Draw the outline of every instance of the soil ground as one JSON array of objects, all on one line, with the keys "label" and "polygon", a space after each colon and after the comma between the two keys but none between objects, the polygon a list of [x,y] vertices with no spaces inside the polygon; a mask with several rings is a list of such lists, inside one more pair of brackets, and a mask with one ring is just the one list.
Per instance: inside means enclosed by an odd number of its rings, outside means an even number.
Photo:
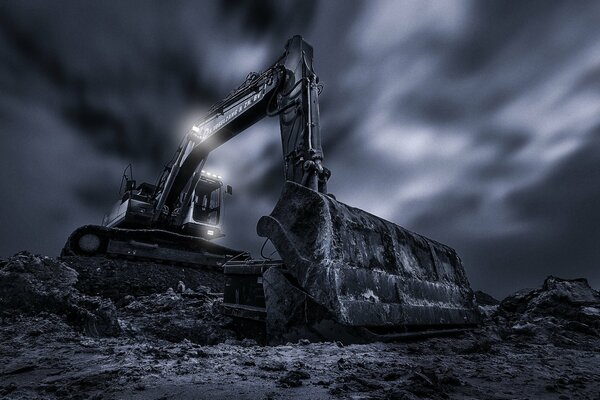
[{"label": "soil ground", "polygon": [[[114,275],[114,268],[124,265],[118,260],[69,259],[63,262],[22,253],[0,263],[0,397],[10,399],[293,399],[600,399],[600,311],[597,293],[582,283],[548,279],[542,288],[527,291],[506,299],[498,306],[487,306],[486,324],[478,330],[459,336],[389,344],[379,343],[345,346],[340,343],[297,343],[270,347],[257,345],[253,340],[242,340],[228,328],[230,321],[218,314],[218,276],[207,286],[201,285],[197,274],[189,271],[169,271],[170,266],[151,266],[171,278],[134,288],[127,292],[116,283],[127,286],[128,272],[149,266],[128,262],[109,286],[103,272]],[[51,276],[38,273],[46,270],[54,271]],[[63,275],[60,285],[52,279]]]}]

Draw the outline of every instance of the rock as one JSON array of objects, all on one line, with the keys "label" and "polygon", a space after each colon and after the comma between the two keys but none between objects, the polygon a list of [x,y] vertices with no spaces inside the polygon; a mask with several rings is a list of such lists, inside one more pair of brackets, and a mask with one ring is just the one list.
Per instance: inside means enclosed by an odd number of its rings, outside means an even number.
[{"label": "rock", "polygon": [[117,336],[121,331],[114,304],[109,300],[82,294],[74,286],[78,280],[78,273],[63,263],[50,258],[33,255],[27,252],[21,252],[10,258],[0,267],[0,310],[6,312],[21,313],[27,315],[34,315],[45,312],[63,316],[68,323],[91,336]]},{"label": "rock", "polygon": [[475,297],[475,301],[476,301],[480,311],[484,318],[489,319],[494,313],[498,308],[500,301],[495,299],[490,295],[480,290],[478,290],[474,293]]},{"label": "rock", "polygon": [[268,360],[259,364],[258,366],[261,370],[268,371],[282,371],[287,370],[287,366],[282,362],[274,360]]},{"label": "rock", "polygon": [[282,377],[278,381],[279,385],[283,387],[297,387],[302,385],[302,381],[305,380],[310,379],[310,375],[308,372],[300,370],[294,370],[288,372]]},{"label": "rock", "polygon": [[256,362],[251,358],[242,358],[240,359],[239,360],[239,364],[247,367],[250,366],[255,366],[256,364]]},{"label": "rock", "polygon": [[531,323],[520,323],[513,325],[511,328],[513,333],[525,335],[532,336],[536,333],[536,325],[535,325]]},{"label": "rock", "polygon": [[145,309],[141,302],[134,300],[135,301],[131,301],[125,308],[128,312],[135,313],[140,313],[145,310]]},{"label": "rock", "polygon": [[570,342],[570,338],[563,335],[570,332],[588,335],[597,335],[600,331],[600,293],[590,287],[586,279],[563,279],[551,276],[544,281],[542,288],[523,290],[508,297],[502,301],[494,315],[495,320],[508,328],[508,334],[531,336],[542,338],[553,337],[562,344]]},{"label": "rock", "polygon": [[0,387],[0,395],[5,396],[9,395],[17,389],[17,385],[13,382],[11,382],[11,383],[5,386]]},{"label": "rock", "polygon": [[584,307],[581,309],[581,313],[588,316],[593,317],[600,317],[600,307]]},{"label": "rock", "polygon": [[490,295],[482,291],[478,291],[480,290],[474,292],[475,297],[477,302],[480,306],[495,306],[500,304],[500,301],[496,299]]},{"label": "rock", "polygon": [[212,345],[220,343],[227,343],[240,346],[241,342],[236,339],[234,332],[227,328],[231,322],[229,318],[222,315],[215,306],[221,300],[216,296],[191,296],[179,294],[169,288],[166,292],[147,296],[140,296],[121,309],[120,317],[126,327],[126,331],[132,335],[138,335],[165,340],[177,343],[187,340],[200,345]]},{"label": "rock", "polygon": [[431,368],[419,367],[413,371],[409,378],[411,384],[408,388],[409,391],[419,397],[432,398],[450,398],[448,394],[452,392],[454,387],[461,386],[462,382],[457,378],[454,375],[452,371],[448,369],[441,371],[437,371]]},{"label": "rock", "polygon": [[565,329],[569,330],[583,333],[591,335],[596,335],[597,331],[588,325],[577,321],[568,321],[564,326]]},{"label": "rock", "polygon": [[352,364],[350,361],[343,357],[342,357],[337,360],[337,365],[340,370],[352,369]]},{"label": "rock", "polygon": [[218,290],[214,290],[210,287],[204,285],[200,285],[196,288],[196,292],[202,293],[204,294],[208,294],[216,292],[221,292],[223,289],[223,287],[218,288]]}]

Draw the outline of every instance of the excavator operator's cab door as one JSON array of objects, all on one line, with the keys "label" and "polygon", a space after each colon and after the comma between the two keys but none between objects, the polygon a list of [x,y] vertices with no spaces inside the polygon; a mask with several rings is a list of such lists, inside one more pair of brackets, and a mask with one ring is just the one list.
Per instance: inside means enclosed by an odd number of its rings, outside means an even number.
[{"label": "excavator operator's cab door", "polygon": [[202,237],[206,239],[213,239],[223,237],[221,226],[221,218],[223,191],[223,183],[219,180],[202,175],[197,184],[193,193],[191,206],[184,222],[184,231],[189,234]]}]

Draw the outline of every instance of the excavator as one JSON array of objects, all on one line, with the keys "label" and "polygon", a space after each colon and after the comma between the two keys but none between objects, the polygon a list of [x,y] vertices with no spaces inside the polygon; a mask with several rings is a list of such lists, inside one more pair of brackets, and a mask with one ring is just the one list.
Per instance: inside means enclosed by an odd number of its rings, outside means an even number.
[{"label": "excavator", "polygon": [[[299,35],[287,41],[283,55],[262,73],[250,73],[244,83],[211,108],[206,116],[187,133],[156,184],[137,183],[125,174],[125,192],[113,210],[105,217],[102,226],[88,225],[77,229],[70,236],[62,252],[63,256],[116,256],[222,269],[226,281],[221,311],[235,320],[239,330],[270,344],[306,339],[314,341],[337,340],[347,343],[396,340],[407,337],[460,332],[478,325],[480,317],[462,262],[454,249],[339,201],[326,189],[331,173],[324,165],[319,120],[319,97],[321,86],[313,67],[313,48]],[[271,214],[258,220],[257,234],[271,241],[281,259],[253,259],[248,252],[218,245],[212,241],[223,236],[221,210],[224,195],[233,191],[218,176],[205,171],[204,167],[211,152],[265,117],[278,117],[282,144],[284,185],[279,199]]]}]

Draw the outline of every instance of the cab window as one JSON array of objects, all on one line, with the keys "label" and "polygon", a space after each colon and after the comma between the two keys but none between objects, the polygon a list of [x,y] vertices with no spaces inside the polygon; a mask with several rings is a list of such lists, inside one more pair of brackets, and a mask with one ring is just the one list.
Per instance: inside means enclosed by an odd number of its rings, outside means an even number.
[{"label": "cab window", "polygon": [[214,182],[206,181],[201,179],[198,183],[196,187],[194,198],[193,219],[198,222],[213,225],[218,225],[220,216],[220,206],[221,186],[219,182]]}]

